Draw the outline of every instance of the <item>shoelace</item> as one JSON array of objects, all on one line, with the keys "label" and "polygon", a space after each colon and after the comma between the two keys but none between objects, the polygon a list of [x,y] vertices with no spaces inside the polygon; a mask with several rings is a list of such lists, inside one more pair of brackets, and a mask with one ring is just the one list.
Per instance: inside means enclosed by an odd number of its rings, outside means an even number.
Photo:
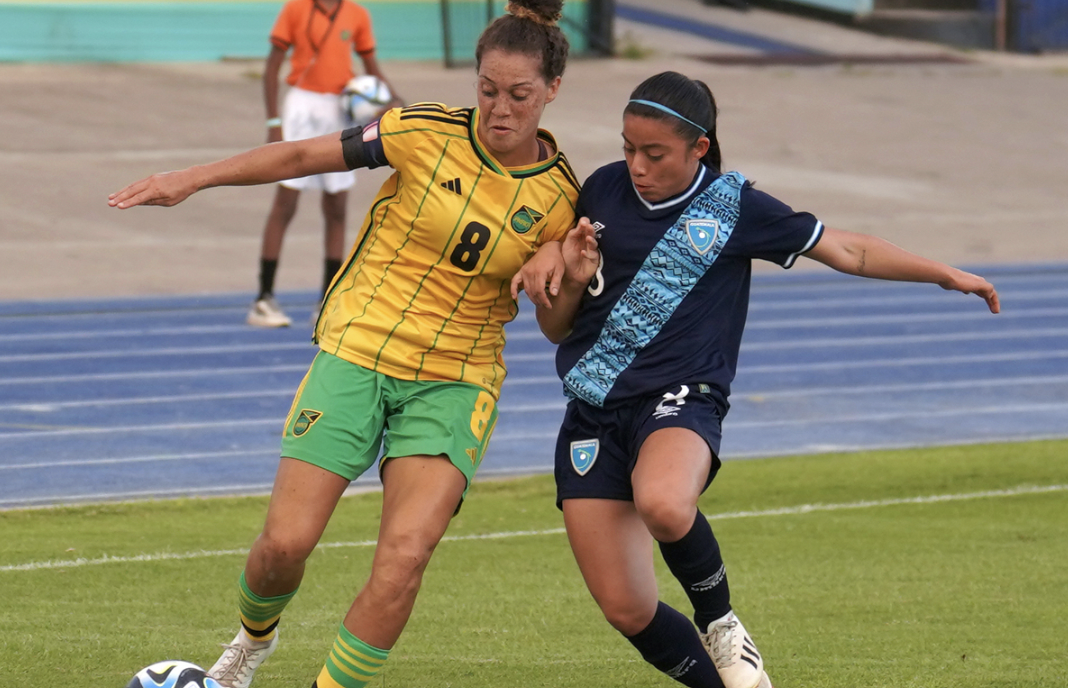
[{"label": "shoelace", "polygon": [[716,626],[704,639],[704,645],[708,648],[714,663],[717,668],[729,666],[733,663],[732,643],[734,631],[738,623],[735,619]]},{"label": "shoelace", "polygon": [[224,663],[225,667],[219,676],[215,676],[216,680],[220,681],[234,679],[232,680],[240,681],[244,679],[246,673],[242,669],[248,670],[249,649],[240,645],[233,645],[221,644],[226,650],[224,654]]}]

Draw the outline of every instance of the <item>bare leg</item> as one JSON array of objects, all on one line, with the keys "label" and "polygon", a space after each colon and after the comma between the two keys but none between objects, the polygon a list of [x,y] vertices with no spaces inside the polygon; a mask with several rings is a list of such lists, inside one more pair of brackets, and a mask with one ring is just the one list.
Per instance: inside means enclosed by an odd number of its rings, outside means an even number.
[{"label": "bare leg", "polygon": [[325,258],[335,260],[342,260],[345,252],[346,214],[348,191],[344,191],[334,194],[322,193],[322,210],[324,219],[325,237]]},{"label": "bare leg", "polygon": [[690,529],[697,514],[697,501],[704,487],[711,465],[711,452],[707,444],[699,435],[685,428],[665,428],[650,435],[643,444],[632,475],[635,507],[654,538],[662,543],[679,541]]},{"label": "bare leg", "polygon": [[626,636],[632,636],[648,626],[658,607],[658,593],[653,564],[653,540],[631,502],[600,499],[568,499],[563,502],[564,519],[571,547],[588,588],[610,624]]},{"label": "bare leg", "polygon": [[371,646],[385,650],[392,648],[410,617],[425,569],[435,548],[443,535],[460,500],[466,484],[463,474],[444,456],[417,456],[389,459],[383,467],[383,510],[379,536],[369,579],[357,595],[344,621],[346,628],[358,638]]},{"label": "bare leg", "polygon": [[309,463],[289,458],[281,458],[263,530],[254,543],[247,560],[245,571],[246,582],[251,590],[262,597],[272,597],[287,594],[296,589],[302,579],[306,561],[319,541],[340,497],[350,482],[346,479]]},{"label": "bare leg", "polygon": [[564,518],[573,551],[587,585],[609,623],[623,634],[649,664],[684,685],[693,688],[724,688],[715,666],[703,646],[696,630],[688,619],[678,611],[659,601],[652,558],[652,540],[644,522],[631,502],[597,499],[570,499],[564,501]]},{"label": "bare leg", "polygon": [[277,184],[275,197],[264,230],[261,251],[261,258],[267,260],[278,260],[280,255],[285,233],[297,210],[300,192]]}]

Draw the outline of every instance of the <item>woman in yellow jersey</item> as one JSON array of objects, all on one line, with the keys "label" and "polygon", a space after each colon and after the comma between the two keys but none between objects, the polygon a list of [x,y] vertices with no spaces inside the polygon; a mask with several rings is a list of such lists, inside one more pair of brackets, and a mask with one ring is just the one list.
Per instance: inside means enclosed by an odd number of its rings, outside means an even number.
[{"label": "woman in yellow jersey", "polygon": [[426,565],[472,479],[495,424],[497,396],[505,374],[503,326],[518,312],[508,282],[542,243],[560,240],[572,226],[579,185],[551,135],[538,127],[543,108],[557,95],[568,52],[567,41],[557,24],[563,0],[512,0],[508,12],[485,29],[476,48],[478,108],[451,108],[428,102],[390,111],[370,126],[303,141],[274,143],[213,163],[149,177],[109,197],[111,206],[174,205],[198,190],[214,186],[261,184],[311,174],[389,164],[396,171],[382,187],[365,220],[360,237],[325,298],[314,336],[321,349],[298,392],[285,427],[281,459],[264,528],[254,543],[240,581],[241,630],[209,672],[227,687],[248,687],[254,671],[276,647],[278,617],[301,583],[305,565],[347,484],[368,469],[381,453],[383,512],[371,573],[340,627],[337,640],[315,684],[320,688],[359,688],[376,676],[409,618]]}]

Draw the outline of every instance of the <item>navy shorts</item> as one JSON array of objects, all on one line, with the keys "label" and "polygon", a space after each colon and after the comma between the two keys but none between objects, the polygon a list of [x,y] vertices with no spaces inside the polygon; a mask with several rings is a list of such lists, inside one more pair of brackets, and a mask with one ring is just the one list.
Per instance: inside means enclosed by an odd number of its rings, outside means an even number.
[{"label": "navy shorts", "polygon": [[557,440],[554,470],[557,488],[557,507],[561,507],[563,500],[577,498],[594,498],[633,501],[631,477],[641,446],[651,433],[664,428],[686,428],[696,433],[706,441],[712,453],[712,464],[704,489],[711,483],[721,465],[718,457],[721,438],[721,407],[716,397],[704,391],[705,385],[683,385],[660,395],[643,398],[613,409],[603,409],[579,400],[569,401]]}]

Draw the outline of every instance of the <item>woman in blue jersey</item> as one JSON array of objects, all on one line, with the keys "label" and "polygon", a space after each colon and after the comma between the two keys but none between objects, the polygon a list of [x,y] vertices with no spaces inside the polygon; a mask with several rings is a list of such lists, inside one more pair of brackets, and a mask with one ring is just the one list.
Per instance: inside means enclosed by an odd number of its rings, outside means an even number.
[{"label": "woman in blue jersey", "polygon": [[[558,438],[555,467],[558,495],[570,543],[587,586],[611,625],[622,633],[650,664],[686,686],[708,688],[771,688],[760,653],[732,610],[726,571],[715,536],[696,503],[719,469],[721,427],[747,313],[752,259],[764,259],[788,268],[803,254],[844,273],[883,279],[927,282],[984,298],[993,313],[1000,309],[994,287],[982,278],[918,256],[874,237],[826,228],[813,215],[797,211],[753,187],[737,172],[722,173],[714,99],[706,84],[669,71],[647,79],[633,93],[623,115],[624,160],[600,168],[584,183],[575,214],[582,219],[562,244],[546,244],[513,280],[513,293],[524,287],[537,307],[538,322],[548,338],[559,345],[556,365],[570,399]],[[695,626],[681,613],[659,601],[653,566],[653,539],[693,605]]]}]

